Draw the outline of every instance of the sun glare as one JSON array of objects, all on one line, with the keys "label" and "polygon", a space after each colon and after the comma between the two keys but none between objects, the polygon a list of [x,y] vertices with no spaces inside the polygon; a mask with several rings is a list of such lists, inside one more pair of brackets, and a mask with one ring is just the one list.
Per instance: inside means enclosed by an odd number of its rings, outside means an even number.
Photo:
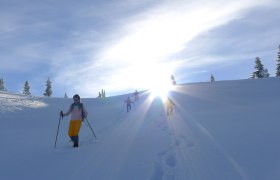
[{"label": "sun glare", "polygon": [[168,87],[164,86],[158,86],[160,87],[155,87],[150,90],[152,98],[159,97],[163,100],[167,98],[167,95],[169,91]]},{"label": "sun glare", "polygon": [[[150,91],[152,98],[159,97],[163,100],[165,100],[166,99],[169,92],[170,91],[172,90],[173,86],[171,84],[170,79],[157,79],[152,86],[151,85]],[[163,76],[162,78],[164,78]]]},{"label": "sun glare", "polygon": [[171,63],[166,64],[154,63],[153,64],[149,63],[151,64],[144,66],[146,67],[140,67],[136,70],[134,72],[141,70],[141,72],[134,74],[137,76],[133,78],[138,86],[139,85],[144,88],[149,90],[150,93],[152,98],[159,97],[163,99],[165,99],[169,91],[172,90],[173,86],[171,80],[171,75],[173,71],[173,68]]}]

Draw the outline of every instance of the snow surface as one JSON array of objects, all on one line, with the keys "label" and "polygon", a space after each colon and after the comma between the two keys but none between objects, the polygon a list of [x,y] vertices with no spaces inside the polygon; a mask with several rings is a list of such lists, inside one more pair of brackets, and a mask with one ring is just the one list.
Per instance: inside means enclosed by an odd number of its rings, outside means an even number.
[{"label": "snow surface", "polygon": [[61,120],[56,149],[54,145],[59,121],[59,110],[67,111],[73,99],[36,97],[0,92],[0,125],[1,129],[0,168],[0,179],[7,180],[21,179],[26,180],[60,180],[64,179],[69,180],[179,180],[280,180],[280,124],[279,111],[280,103],[279,98],[280,78],[264,78],[266,79],[229,81],[209,83],[200,83],[177,85],[171,95],[176,105],[174,115],[166,118],[160,98],[151,99],[148,92],[141,94],[139,101],[133,104],[131,112],[126,113],[123,101],[127,98],[128,95],[110,97],[103,99],[81,99],[89,112],[88,119],[97,137],[95,138],[86,123],[83,124],[80,133],[80,148],[73,148],[67,133],[70,117],[65,117]]}]

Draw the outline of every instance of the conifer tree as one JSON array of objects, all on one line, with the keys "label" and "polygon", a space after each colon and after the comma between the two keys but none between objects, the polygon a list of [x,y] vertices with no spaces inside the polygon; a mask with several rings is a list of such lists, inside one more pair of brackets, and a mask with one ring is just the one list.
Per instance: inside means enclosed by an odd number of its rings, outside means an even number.
[{"label": "conifer tree", "polygon": [[50,97],[52,94],[52,87],[51,82],[49,77],[48,80],[46,82],[46,89],[44,94],[46,97]]},{"label": "conifer tree", "polygon": [[68,96],[66,92],[65,91],[64,98],[68,98]]},{"label": "conifer tree", "polygon": [[0,91],[7,91],[4,85],[4,83],[3,76],[0,80]]},{"label": "conifer tree", "polygon": [[30,91],[30,87],[28,81],[25,81],[23,90],[23,94],[26,95],[31,95]]},{"label": "conifer tree", "polygon": [[280,44],[278,48],[279,48],[278,55],[278,57],[276,67],[276,77],[280,77]]},{"label": "conifer tree", "polygon": [[105,99],[106,95],[105,90],[102,89],[101,95],[103,99],[104,97]]},{"label": "conifer tree", "polygon": [[262,72],[262,76],[265,78],[269,77],[271,75],[269,74],[267,69],[266,69]]},{"label": "conifer tree", "polygon": [[270,74],[269,74],[267,69],[264,69],[263,65],[259,57],[256,57],[255,63],[255,67],[256,71],[252,73],[251,78],[253,79],[262,78],[269,77]]},{"label": "conifer tree", "polygon": [[176,85],[176,81],[174,75],[171,75],[171,81],[173,85]]}]

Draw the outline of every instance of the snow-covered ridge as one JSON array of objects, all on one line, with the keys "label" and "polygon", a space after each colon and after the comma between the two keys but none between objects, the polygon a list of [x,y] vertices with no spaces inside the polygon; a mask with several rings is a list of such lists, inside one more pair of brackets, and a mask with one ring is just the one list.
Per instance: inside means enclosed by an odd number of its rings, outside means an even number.
[{"label": "snow-covered ridge", "polygon": [[[1,108],[4,113],[0,113],[0,140],[1,144],[0,153],[0,179],[22,179],[59,180],[63,179],[72,180],[76,179],[83,180],[175,180],[280,180],[280,130],[279,109],[280,105],[279,96],[280,78],[266,78],[243,80],[177,85],[170,94],[175,104],[174,114],[167,117],[160,98],[153,99],[148,92],[140,94],[139,101],[133,103],[131,112],[127,113],[124,101],[128,96],[133,97],[133,94],[104,98],[81,98],[89,113],[87,119],[91,125],[97,138],[94,137],[88,125],[83,123],[79,134],[80,142],[78,149],[73,148],[68,136],[69,116],[60,119],[59,112],[68,110],[73,100],[62,98],[38,98],[8,93],[0,93]],[[57,140],[56,149],[53,148],[57,134]],[[40,107],[31,103],[42,103]],[[27,107],[28,103],[33,104]]]},{"label": "snow-covered ridge", "polygon": [[43,102],[38,98],[33,96],[27,96],[19,94],[0,91],[0,112],[3,113],[7,111],[13,111],[22,110],[26,108],[39,108],[47,106],[47,104]]}]

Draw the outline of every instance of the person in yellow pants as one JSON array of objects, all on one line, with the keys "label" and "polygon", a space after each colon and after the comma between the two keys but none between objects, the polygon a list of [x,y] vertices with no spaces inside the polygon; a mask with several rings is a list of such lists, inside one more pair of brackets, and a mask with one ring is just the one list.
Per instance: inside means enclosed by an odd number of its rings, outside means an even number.
[{"label": "person in yellow pants", "polygon": [[175,104],[171,99],[170,97],[167,97],[165,101],[166,110],[167,116],[169,116],[173,114],[173,106],[175,106]]},{"label": "person in yellow pants", "polygon": [[71,140],[74,144],[74,147],[78,147],[79,139],[79,137],[78,137],[82,121],[83,121],[83,119],[87,117],[88,113],[85,107],[80,101],[80,96],[77,94],[73,96],[74,103],[72,103],[67,113],[63,113],[62,110],[60,116],[69,116],[67,115],[71,114],[71,121],[70,119],[68,134]]}]

